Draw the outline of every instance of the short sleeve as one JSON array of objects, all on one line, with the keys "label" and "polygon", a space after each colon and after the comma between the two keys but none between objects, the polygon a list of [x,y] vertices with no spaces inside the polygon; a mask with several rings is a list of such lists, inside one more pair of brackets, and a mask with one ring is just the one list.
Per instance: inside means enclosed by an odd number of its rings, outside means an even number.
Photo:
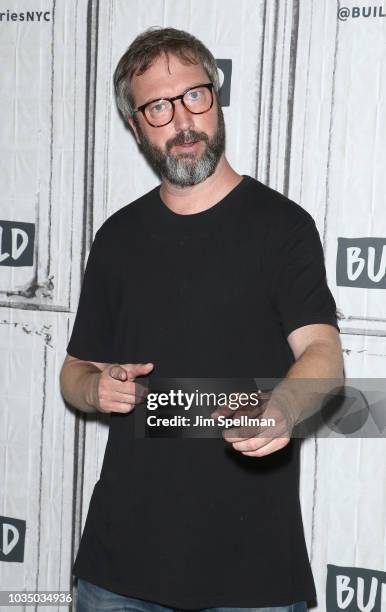
[{"label": "short sleeve", "polygon": [[276,251],[277,263],[277,272],[273,278],[273,289],[274,303],[286,338],[294,330],[305,325],[321,323],[330,324],[340,331],[337,320],[336,303],[327,284],[323,250],[319,234],[312,216],[300,221],[288,232],[282,245]]},{"label": "short sleeve", "polygon": [[67,353],[82,360],[94,361],[106,363],[110,362],[113,342],[112,328],[111,295],[111,275],[108,270],[109,250],[105,243],[101,238],[98,229],[93,242],[89,254],[83,279],[78,306],[70,340],[67,346]]}]

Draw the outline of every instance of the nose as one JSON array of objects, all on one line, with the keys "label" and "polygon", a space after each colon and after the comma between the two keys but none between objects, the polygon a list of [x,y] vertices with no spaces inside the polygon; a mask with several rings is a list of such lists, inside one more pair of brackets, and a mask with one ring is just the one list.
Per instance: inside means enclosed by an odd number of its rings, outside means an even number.
[{"label": "nose", "polygon": [[182,103],[182,100],[177,100],[173,103],[175,107],[173,121],[176,131],[182,131],[190,129],[194,127],[194,115],[186,109]]}]

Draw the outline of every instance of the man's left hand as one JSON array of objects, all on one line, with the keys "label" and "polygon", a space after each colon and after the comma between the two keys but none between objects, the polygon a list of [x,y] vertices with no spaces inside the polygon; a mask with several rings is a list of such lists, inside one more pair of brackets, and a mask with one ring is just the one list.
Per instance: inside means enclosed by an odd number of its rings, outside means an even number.
[{"label": "man's left hand", "polygon": [[295,423],[288,410],[282,406],[272,397],[266,401],[263,410],[260,405],[256,408],[240,408],[235,411],[226,406],[215,411],[212,415],[216,419],[219,415],[229,418],[236,419],[246,415],[249,419],[258,417],[260,421],[263,419],[273,419],[273,424],[247,425],[228,428],[223,430],[223,436],[226,441],[232,444],[233,448],[244,455],[254,457],[261,457],[277,451],[284,447],[289,443]]}]

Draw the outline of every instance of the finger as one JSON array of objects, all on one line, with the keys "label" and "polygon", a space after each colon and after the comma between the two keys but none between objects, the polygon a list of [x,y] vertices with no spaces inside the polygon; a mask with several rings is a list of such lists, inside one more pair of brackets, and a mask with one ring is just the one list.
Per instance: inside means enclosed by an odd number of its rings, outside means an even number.
[{"label": "finger", "polygon": [[239,441],[252,438],[267,439],[272,439],[289,436],[289,431],[286,423],[280,423],[273,426],[259,425],[249,425],[238,427],[231,427],[223,431],[223,437],[229,442]]},{"label": "finger", "polygon": [[216,408],[214,412],[210,416],[213,418],[217,418],[221,416],[233,418],[238,418],[242,416],[248,416],[249,418],[258,417],[262,416],[262,408],[261,404],[257,405],[249,405],[243,406],[236,408],[231,408],[227,405]]},{"label": "finger", "polygon": [[232,416],[231,421],[234,421],[235,427],[228,423],[223,431],[223,437],[229,441],[247,439],[258,436],[262,430],[259,419],[260,417],[260,411],[254,407],[246,407],[242,409],[238,409],[236,413]]},{"label": "finger", "polygon": [[223,431],[223,438],[227,441],[231,443],[238,441],[246,440],[258,437],[260,433],[259,427],[239,427],[237,428],[233,428],[227,429]]},{"label": "finger", "polygon": [[252,452],[265,446],[271,442],[273,438],[262,438],[254,437],[256,438],[251,438],[244,440],[238,440],[232,443],[233,449],[244,452]]},{"label": "finger", "polygon": [[[146,393],[140,392],[135,391],[135,393],[122,391],[113,391],[113,394],[111,398],[114,401],[128,402],[127,401],[137,404],[139,404],[143,402],[147,394],[147,389]],[[110,394],[111,397],[111,391]]]},{"label": "finger", "polygon": [[261,457],[265,456],[282,449],[290,442],[290,438],[277,438],[268,443],[261,447],[253,451],[241,451],[243,455],[257,457]]},{"label": "finger", "polygon": [[100,403],[100,411],[107,413],[113,412],[122,413],[128,413],[135,409],[135,404],[129,402],[123,403],[125,402],[120,402],[108,400],[102,400]]},{"label": "finger", "polygon": [[109,396],[109,400],[107,401],[120,403],[127,404],[127,403],[132,404],[138,403],[136,396],[132,394],[123,393],[118,391],[110,391]]},{"label": "finger", "polygon": [[213,413],[212,412],[210,416],[214,418],[218,418],[220,416],[228,417],[233,418],[238,418],[243,415],[247,416],[251,416],[255,414],[256,416],[260,414],[260,410],[258,410],[254,407],[248,407],[248,406],[236,408],[231,408],[227,405],[224,405],[215,409]]},{"label": "finger", "polygon": [[137,399],[141,400],[141,401],[145,399],[149,393],[149,388],[140,383],[134,382],[134,393]]},{"label": "finger", "polygon": [[213,413],[211,413],[211,417],[216,419],[220,416],[229,417],[227,416],[231,417],[234,412],[234,410],[233,410],[226,405],[220,407],[215,409]]},{"label": "finger", "polygon": [[125,370],[127,374],[129,379],[133,380],[135,378],[139,376],[143,376],[147,374],[154,368],[154,364],[150,362],[146,363],[124,364],[120,366]]},{"label": "finger", "polygon": [[113,392],[121,393],[135,397],[135,402],[138,404],[144,401],[149,392],[148,388],[132,380],[120,380],[109,384],[109,391],[111,394],[111,388]]}]

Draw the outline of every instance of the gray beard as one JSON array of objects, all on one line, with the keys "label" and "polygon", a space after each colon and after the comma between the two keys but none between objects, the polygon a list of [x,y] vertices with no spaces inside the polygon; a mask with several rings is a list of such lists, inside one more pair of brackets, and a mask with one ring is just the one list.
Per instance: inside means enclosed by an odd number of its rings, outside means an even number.
[{"label": "gray beard", "polygon": [[203,181],[214,173],[219,160],[216,154],[207,146],[205,151],[200,158],[196,159],[185,157],[165,156],[164,164],[159,164],[159,171],[162,177],[167,179],[170,183],[182,187],[191,186],[199,183]]},{"label": "gray beard", "polygon": [[[202,182],[214,173],[220,158],[225,149],[225,126],[224,119],[221,107],[217,106],[218,126],[216,132],[210,141],[206,133],[189,130],[184,133],[180,132],[177,136],[170,140],[166,144],[166,154],[158,147],[150,143],[137,125],[142,150],[145,157],[157,174],[162,178],[167,180],[172,184],[181,187],[191,186]],[[194,154],[186,153],[175,156],[168,153],[174,145],[182,144],[190,140],[201,140],[207,143],[204,151],[200,157],[196,158]]]}]

